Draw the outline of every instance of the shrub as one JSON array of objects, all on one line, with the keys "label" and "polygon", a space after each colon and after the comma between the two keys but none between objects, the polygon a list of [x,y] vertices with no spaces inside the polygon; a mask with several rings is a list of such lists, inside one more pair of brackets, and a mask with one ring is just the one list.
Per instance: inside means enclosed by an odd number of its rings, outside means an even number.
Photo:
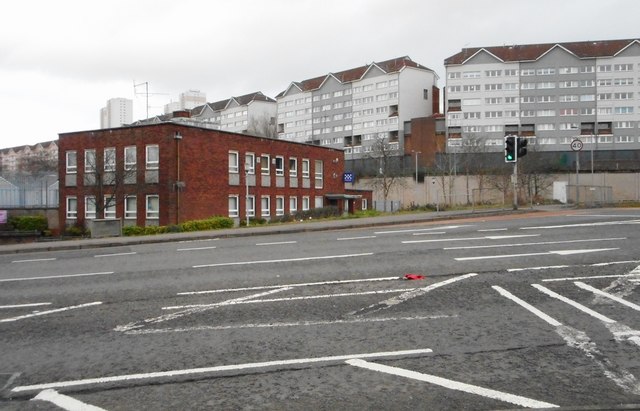
[{"label": "shrub", "polygon": [[198,231],[219,229],[226,228],[231,228],[235,225],[233,219],[226,217],[212,217],[204,220],[194,220],[185,222],[179,225],[161,226],[148,226],[144,227],[132,226],[125,226],[122,231],[124,236],[153,235],[165,233],[184,232]]},{"label": "shrub", "polygon": [[82,224],[76,223],[74,225],[67,227],[66,228],[64,232],[65,235],[76,237],[82,236],[86,236],[90,235],[90,230],[86,229]]},{"label": "shrub", "polygon": [[46,217],[42,215],[38,215],[30,216],[17,216],[10,218],[9,223],[14,230],[23,231],[35,231],[42,232],[48,229],[48,221]]}]

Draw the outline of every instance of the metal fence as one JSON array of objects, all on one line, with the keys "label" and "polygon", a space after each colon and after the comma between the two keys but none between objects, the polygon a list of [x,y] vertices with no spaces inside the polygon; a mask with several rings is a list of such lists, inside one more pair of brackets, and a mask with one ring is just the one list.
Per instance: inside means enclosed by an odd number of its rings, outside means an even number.
[{"label": "metal fence", "polygon": [[582,204],[589,206],[612,204],[614,202],[613,193],[613,188],[610,186],[588,185],[567,185],[567,199],[569,203]]},{"label": "metal fence", "polygon": [[47,185],[43,184],[32,184],[20,186],[4,186],[0,187],[0,208],[53,208],[58,207],[59,203],[58,194],[58,186],[57,182],[53,184]]}]

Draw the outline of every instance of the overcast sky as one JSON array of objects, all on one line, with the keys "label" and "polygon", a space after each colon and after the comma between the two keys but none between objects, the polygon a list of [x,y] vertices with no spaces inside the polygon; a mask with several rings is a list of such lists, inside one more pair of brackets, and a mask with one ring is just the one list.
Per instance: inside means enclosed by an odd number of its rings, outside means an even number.
[{"label": "overcast sky", "polygon": [[108,1],[76,0],[34,0],[5,2],[0,13],[0,149],[58,139],[58,133],[99,129],[99,111],[109,98],[122,97],[134,100],[134,120],[146,117],[143,85],[135,95],[133,84],[148,82],[150,115],[162,113],[164,104],[176,100],[181,92],[191,89],[204,91],[211,102],[260,90],[272,98],[293,82],[406,55],[415,61],[436,71],[440,77],[439,88],[445,85],[443,60],[466,47],[637,38],[640,0],[440,0],[170,0],[112,0]]}]

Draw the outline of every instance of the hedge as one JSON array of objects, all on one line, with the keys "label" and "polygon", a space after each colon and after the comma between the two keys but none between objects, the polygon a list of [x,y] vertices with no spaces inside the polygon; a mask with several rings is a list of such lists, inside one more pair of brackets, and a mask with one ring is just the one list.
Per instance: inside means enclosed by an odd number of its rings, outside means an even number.
[{"label": "hedge", "polygon": [[31,216],[27,215],[25,216],[17,216],[9,218],[9,223],[11,227],[15,230],[22,231],[35,231],[42,232],[48,229],[48,221],[46,217],[42,215],[35,215]]},{"label": "hedge", "polygon": [[162,226],[148,226],[144,227],[134,226],[125,226],[122,231],[124,236],[130,236],[151,235],[175,232],[186,232],[210,230],[229,228],[234,227],[234,220],[227,217],[214,216],[204,220],[194,220],[185,222],[178,225]]}]

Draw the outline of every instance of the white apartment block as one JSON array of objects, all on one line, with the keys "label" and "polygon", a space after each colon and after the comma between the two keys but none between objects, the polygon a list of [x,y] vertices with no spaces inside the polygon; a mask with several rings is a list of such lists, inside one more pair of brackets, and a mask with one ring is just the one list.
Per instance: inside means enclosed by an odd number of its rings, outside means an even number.
[{"label": "white apartment block", "polygon": [[477,146],[487,147],[487,151],[503,151],[504,135],[515,134],[529,138],[529,147],[542,151],[570,151],[570,143],[578,137],[583,143],[586,150],[611,151],[640,149],[640,39],[468,48],[445,59],[446,86],[444,95],[448,150],[454,152],[477,152]]},{"label": "white apartment block", "polygon": [[310,143],[333,148],[342,148],[354,158],[363,157],[371,151],[376,140],[383,139],[400,150],[404,149],[403,126],[413,118],[430,116],[438,111],[437,90],[438,77],[435,72],[413,61],[407,56],[375,63],[290,84],[288,88],[277,96],[278,109],[277,126],[278,138],[292,141]]},{"label": "white apartment block", "polygon": [[49,162],[53,164],[57,163],[58,153],[58,146],[56,141],[49,141],[35,144],[36,145],[29,145],[0,149],[0,172],[5,173],[14,173],[21,170],[25,163],[30,160],[38,162]]},{"label": "white apartment block", "polygon": [[179,101],[167,103],[164,107],[164,113],[167,114],[173,113],[174,111],[185,110],[189,110],[207,103],[206,94],[197,90],[189,90],[184,92],[179,95]]},{"label": "white apartment block", "polygon": [[108,100],[106,106],[100,110],[100,129],[109,128],[121,127],[124,124],[128,124],[132,122],[133,114],[133,100],[122,98],[115,98]]}]

